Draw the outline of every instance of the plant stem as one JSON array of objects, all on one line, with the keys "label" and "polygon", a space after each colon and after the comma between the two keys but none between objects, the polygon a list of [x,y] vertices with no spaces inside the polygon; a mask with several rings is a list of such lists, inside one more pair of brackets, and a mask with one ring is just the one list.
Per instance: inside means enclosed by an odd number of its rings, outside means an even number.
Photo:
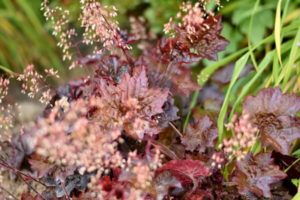
[{"label": "plant stem", "polygon": [[300,158],[298,158],[298,159],[294,161],[291,165],[284,170],[285,173],[291,169],[291,167],[293,167],[296,163],[300,161]]}]

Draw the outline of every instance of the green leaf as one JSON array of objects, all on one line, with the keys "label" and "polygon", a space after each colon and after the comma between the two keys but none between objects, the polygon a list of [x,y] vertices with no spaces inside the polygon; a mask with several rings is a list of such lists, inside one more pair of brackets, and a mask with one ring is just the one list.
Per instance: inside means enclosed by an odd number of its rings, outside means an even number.
[{"label": "green leaf", "polygon": [[262,147],[262,146],[261,142],[258,138],[255,143],[251,149],[251,152],[255,155],[259,153],[261,151]]},{"label": "green leaf", "polygon": [[[300,179],[298,179],[296,183],[298,185],[298,191],[296,195],[294,196],[292,200],[300,200]],[[293,179],[292,180],[292,181],[294,184],[295,182],[293,182]]]},{"label": "green leaf", "polygon": [[285,67],[284,68],[285,72],[281,74],[284,75],[284,86],[285,86],[290,77],[292,71],[294,67],[296,59],[299,54],[299,48],[298,44],[300,40],[300,27],[297,32],[296,36],[292,45],[291,50],[289,57],[289,59]]},{"label": "green leaf", "polygon": [[300,157],[300,149],[297,150],[291,154],[294,156]]},{"label": "green leaf", "polygon": [[15,73],[12,71],[7,67],[0,65],[0,69],[4,71],[9,74],[11,74],[11,75]]},{"label": "green leaf", "polygon": [[300,200],[300,192],[298,192],[293,198],[292,200]]},{"label": "green leaf", "polygon": [[272,74],[273,79],[276,84],[274,85],[278,86],[279,82],[279,77],[281,68],[280,70],[280,68],[278,59],[277,55],[277,53],[274,57],[273,61]]},{"label": "green leaf", "polygon": [[291,182],[297,187],[298,187],[300,180],[300,179],[291,179]]}]

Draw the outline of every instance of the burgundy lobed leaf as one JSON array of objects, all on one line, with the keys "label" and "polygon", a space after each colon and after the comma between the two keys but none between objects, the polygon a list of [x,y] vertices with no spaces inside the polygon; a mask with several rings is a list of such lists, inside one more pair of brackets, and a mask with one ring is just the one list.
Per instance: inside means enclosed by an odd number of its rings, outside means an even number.
[{"label": "burgundy lobed leaf", "polygon": [[186,185],[190,183],[194,183],[197,179],[202,177],[206,177],[210,175],[209,169],[202,162],[198,160],[173,160],[166,163],[160,168],[156,171],[156,176],[157,176],[161,173],[168,171],[184,185]]},{"label": "burgundy lobed leaf", "polygon": [[263,196],[269,198],[271,197],[271,184],[275,183],[285,178],[286,174],[279,169],[279,167],[273,164],[273,160],[270,153],[261,153],[254,157],[252,155],[248,155],[245,159],[237,162],[236,167],[237,167],[234,173],[233,179],[232,179],[234,183],[236,183],[240,193],[244,195],[248,195],[252,193],[259,197]]},{"label": "burgundy lobed leaf", "polygon": [[155,116],[164,113],[163,105],[167,102],[169,93],[167,89],[151,88],[149,87],[145,69],[144,67],[137,67],[133,69],[132,77],[129,73],[126,73],[122,76],[119,84],[115,85],[112,83],[103,79],[100,80],[99,91],[102,100],[105,105],[104,109],[107,109],[108,118],[106,123],[110,123],[112,119],[117,122],[123,124],[125,132],[137,139],[143,139],[145,133],[151,136],[157,134],[159,129],[158,125],[159,121],[155,119]]},{"label": "burgundy lobed leaf", "polygon": [[[228,41],[220,35],[222,29],[221,20],[221,16],[208,16],[207,18],[203,20],[203,22],[194,26],[195,30],[195,32],[194,33],[190,35],[185,33],[186,29],[179,29],[179,40],[188,44],[189,44],[189,48],[191,48],[195,49],[197,55],[201,58],[206,58],[212,60],[217,60],[217,53],[224,50],[227,45],[228,45]],[[205,27],[209,27],[210,28],[205,28]],[[185,36],[188,35],[188,37]]]},{"label": "burgundy lobed leaf", "polygon": [[152,59],[154,60],[158,60],[164,64],[168,64],[172,62],[179,64],[189,64],[194,63],[199,61],[201,57],[198,55],[190,51],[190,46],[189,48],[188,43],[184,43],[187,41],[181,42],[179,42],[179,37],[174,37],[176,38],[162,38],[158,43],[156,48],[152,49],[151,48]]},{"label": "burgundy lobed leaf", "polygon": [[[207,58],[213,60],[217,59],[217,52],[224,50],[228,43],[220,34],[222,29],[221,20],[221,15],[215,16],[212,14],[207,12],[204,5],[198,2],[194,5],[188,2],[182,4],[181,8],[181,12],[178,14],[183,16],[181,22],[177,24],[172,21],[172,18],[165,26],[165,32],[170,33],[172,31],[177,44],[175,48],[180,47],[180,52],[187,52],[192,53],[199,58]],[[187,51],[183,51],[184,48],[189,50]]]},{"label": "burgundy lobed leaf", "polygon": [[298,111],[299,113],[300,109],[300,97],[298,97],[294,94],[285,94],[280,90],[281,89],[277,87],[275,88],[266,88],[261,90],[255,97],[251,96],[247,97],[243,105],[243,110],[248,113],[251,117],[256,117],[254,116],[258,113],[271,113],[275,115],[276,116],[295,116]]},{"label": "burgundy lobed leaf", "polygon": [[178,70],[171,75],[171,80],[173,84],[172,90],[173,89],[177,93],[180,95],[187,96],[189,96],[192,92],[200,90],[201,87],[193,80],[190,70],[184,67],[178,67]]},{"label": "burgundy lobed leaf", "polygon": [[203,116],[199,117],[199,116],[195,118],[193,123],[188,125],[186,132],[181,139],[182,144],[185,145],[187,151],[199,151],[200,153],[204,153],[206,149],[210,147],[214,147],[214,141],[216,140],[217,136],[217,129],[215,125],[213,123],[208,116]]},{"label": "burgundy lobed leaf", "polygon": [[169,122],[174,121],[180,118],[177,115],[177,114],[179,110],[174,104],[174,99],[170,97],[169,97],[167,101],[164,103],[163,108],[164,112],[156,117],[157,118],[159,122],[161,127],[167,127],[169,126]]},{"label": "burgundy lobed leaf", "polygon": [[[288,123],[284,124],[284,121],[279,120],[278,122],[283,126],[277,127],[268,127],[263,130],[266,131],[262,133],[261,138],[263,143],[270,145],[277,151],[282,153],[283,154],[288,155],[290,152],[291,143],[300,138],[300,124],[298,119],[297,122]],[[288,120],[292,120],[294,119],[290,119]]]},{"label": "burgundy lobed leaf", "polygon": [[[182,95],[187,96],[201,88],[193,78],[191,70],[187,65],[196,62],[200,59],[196,59],[188,58],[191,56],[185,55],[180,55],[176,53],[172,46],[175,41],[168,40],[166,43],[161,43],[158,45],[166,45],[166,47],[157,47],[145,52],[138,61],[147,67],[147,73],[150,79],[149,78],[150,85],[156,87],[169,88],[172,93],[176,95]],[[163,38],[162,41],[166,41]]]},{"label": "burgundy lobed leaf", "polygon": [[300,121],[299,117],[295,117],[296,113],[300,111],[300,98],[293,94],[283,94],[279,88],[270,88],[261,90],[254,98],[253,96],[247,97],[243,105],[243,109],[244,113],[248,114],[251,120],[258,128],[260,132],[262,141],[265,146],[270,145],[274,149],[279,152],[283,154],[289,154],[290,147],[292,142],[300,138]]}]

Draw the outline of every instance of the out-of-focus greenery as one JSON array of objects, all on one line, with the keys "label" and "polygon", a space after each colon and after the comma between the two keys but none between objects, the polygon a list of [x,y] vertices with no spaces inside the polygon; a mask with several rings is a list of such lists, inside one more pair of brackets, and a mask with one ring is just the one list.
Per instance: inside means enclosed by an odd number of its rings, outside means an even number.
[{"label": "out-of-focus greenery", "polygon": [[[27,64],[34,64],[41,69],[52,67],[59,70],[62,75],[66,70],[68,65],[66,63],[62,62],[60,50],[57,48],[55,39],[51,35],[51,29],[50,24],[46,22],[40,9],[40,7],[42,0],[0,0],[0,71],[11,72],[21,72]],[[128,15],[138,15],[142,14],[148,20],[151,30],[157,33],[161,33],[164,23],[168,21],[169,18],[177,12],[181,0],[167,0],[163,1],[157,0],[121,0],[102,0],[101,3],[108,5],[114,5],[119,11],[119,16],[118,18],[121,26],[128,26],[128,22],[127,19]],[[80,8],[79,1],[63,0],[51,0],[51,4],[60,4],[71,10],[71,16],[75,19],[79,16]]]},{"label": "out-of-focus greenery", "polygon": [[[59,70],[62,75],[68,66],[66,63],[62,62],[60,50],[57,48],[55,39],[51,35],[51,28],[44,18],[40,8],[42,0],[0,0],[0,68],[2,72],[21,72],[27,64],[34,64],[41,69],[52,67]],[[157,33],[161,33],[164,24],[170,16],[174,15],[178,9],[178,6],[181,0],[167,0],[163,1],[155,0],[148,1],[140,0],[102,0],[103,4],[112,5],[116,6],[119,11],[119,19],[121,23],[121,26],[128,26],[127,17],[129,15],[134,15],[143,14],[148,19],[151,30]],[[70,0],[52,0],[51,4],[61,4],[72,11],[72,17],[77,18],[80,11],[79,3]]]},{"label": "out-of-focus greenery", "polygon": [[2,70],[8,69],[14,72],[21,72],[27,64],[33,63],[40,67],[45,68],[53,67],[63,72],[63,64],[61,61],[60,54],[56,46],[56,42],[50,35],[45,26],[45,22],[40,9],[41,0],[1,0],[0,3],[0,65]]},{"label": "out-of-focus greenery", "polygon": [[151,0],[149,1],[150,7],[146,10],[145,15],[146,19],[148,20],[152,31],[156,33],[162,32],[162,28],[165,23],[168,22],[169,18],[175,16],[182,1],[178,0],[164,0],[162,4],[162,0]]},{"label": "out-of-focus greenery", "polygon": [[[224,138],[224,121],[229,121],[235,112],[241,109],[241,104],[247,95],[253,95],[262,88],[279,86],[285,92],[289,92],[300,93],[300,50],[299,46],[300,36],[300,14],[299,9],[300,1],[280,0],[276,1],[266,0],[246,0],[242,1],[232,1],[223,9],[225,22],[229,22],[227,29],[231,28],[232,34],[229,29],[227,37],[230,42],[237,44],[227,49],[220,60],[213,62],[206,62],[204,67],[198,75],[198,81],[200,85],[204,85],[215,71],[231,63],[235,63],[235,65],[230,84],[225,90],[225,97],[218,119],[219,139]],[[239,79],[238,77],[247,64],[251,64],[255,70],[246,76]],[[227,115],[227,111],[231,111],[228,119]],[[249,2],[248,8],[243,6]]]},{"label": "out-of-focus greenery", "polygon": [[[236,51],[243,46],[246,46],[249,39],[253,45],[257,44],[265,37],[273,32],[275,19],[276,6],[278,1],[276,0],[261,0],[253,18],[253,27],[250,33],[249,28],[250,21],[252,14],[253,8],[255,4],[256,0],[245,0],[241,1],[237,0],[231,0],[228,2],[224,1],[224,7],[221,11],[223,18],[223,34],[230,42],[229,46],[227,47],[225,52],[220,55],[232,53]],[[293,18],[297,15],[299,16],[300,12],[299,6],[300,2],[299,0],[292,0],[289,4],[288,16],[285,21],[287,22]]]}]

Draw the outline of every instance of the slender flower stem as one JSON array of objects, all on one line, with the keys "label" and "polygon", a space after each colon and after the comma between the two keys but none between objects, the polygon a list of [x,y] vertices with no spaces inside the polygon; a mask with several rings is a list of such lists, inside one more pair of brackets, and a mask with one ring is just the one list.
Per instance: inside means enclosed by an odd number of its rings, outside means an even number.
[{"label": "slender flower stem", "polygon": [[44,186],[47,187],[46,185],[37,179],[17,169],[7,164],[4,160],[0,159],[1,163],[0,161],[0,166],[1,166],[19,175],[21,175],[33,180],[38,183],[39,183]]},{"label": "slender flower stem", "polygon": [[25,180],[23,176],[25,176],[25,177],[35,181],[38,183],[39,183],[44,186],[47,187],[46,185],[37,179],[27,174],[26,174],[15,168],[6,163],[3,159],[0,159],[1,163],[0,161],[0,166],[1,166],[9,170],[10,170],[18,175],[27,186],[32,190],[39,196],[43,199],[45,200],[45,198],[34,188]]},{"label": "slender flower stem", "polygon": [[289,166],[284,170],[284,171],[286,174],[288,170],[289,171],[296,163],[300,161],[300,158],[299,158],[296,160]]},{"label": "slender flower stem", "polygon": [[169,124],[175,131],[180,137],[183,137],[183,134],[177,129],[173,123],[169,122]]},{"label": "slender flower stem", "polygon": [[11,197],[16,200],[17,200],[19,199],[15,196],[13,195],[15,194],[13,194],[9,191],[0,185],[0,190],[4,191],[5,192]]}]

